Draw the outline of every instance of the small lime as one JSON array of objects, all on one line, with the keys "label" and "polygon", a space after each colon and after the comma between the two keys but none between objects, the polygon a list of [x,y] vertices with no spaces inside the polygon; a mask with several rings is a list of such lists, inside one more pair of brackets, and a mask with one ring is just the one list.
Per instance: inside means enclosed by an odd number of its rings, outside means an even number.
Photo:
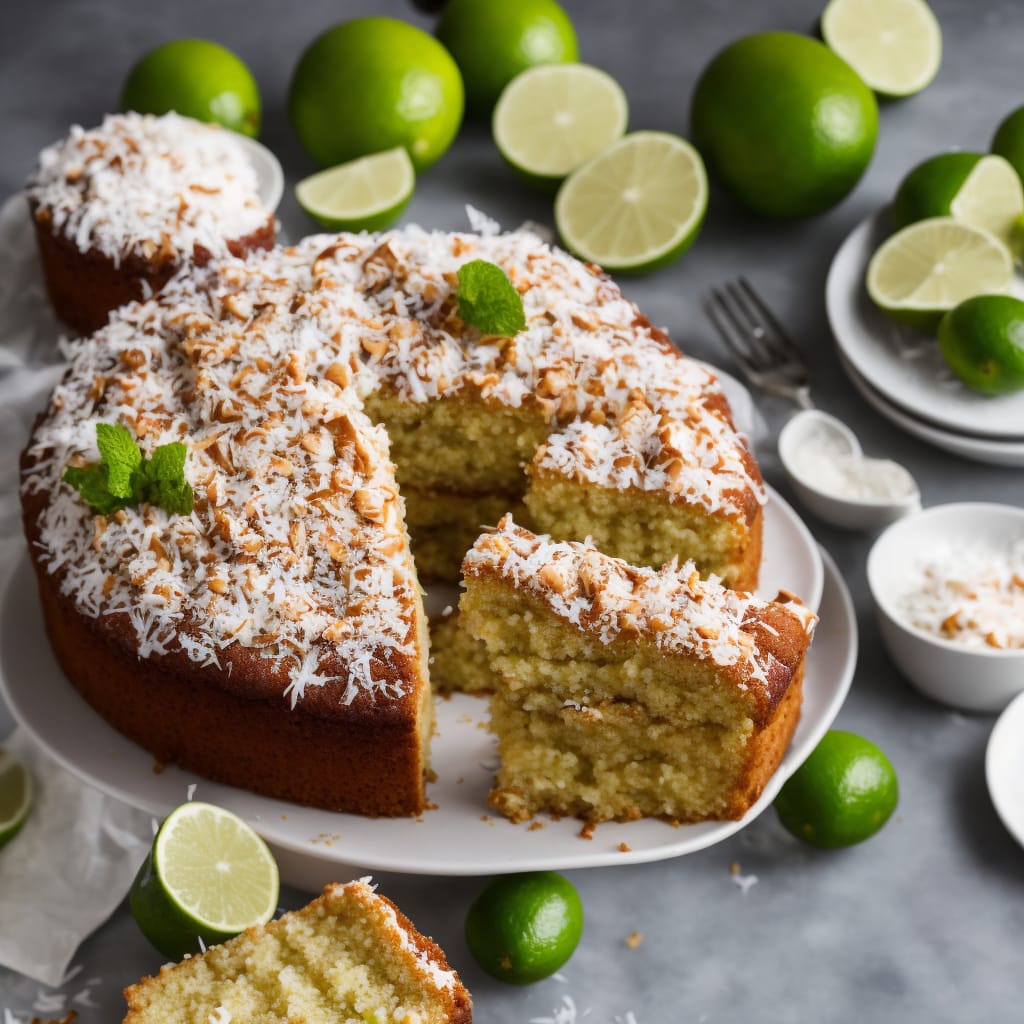
[{"label": "small lime", "polygon": [[698,80],[691,106],[693,138],[711,172],[740,202],[759,214],[776,217],[801,217],[817,214],[837,204],[859,181],[873,155],[878,129],[878,110],[874,94],[848,65],[819,41],[791,33],[771,32],[748,36],[729,45],[714,58]]},{"label": "small lime", "polygon": [[463,87],[459,70],[450,54],[436,39],[411,24],[387,17],[365,17],[338,24],[320,35],[301,56],[292,78],[289,94],[289,114],[304,149],[320,166],[332,166],[399,146],[406,147],[417,171],[427,169],[443,155],[459,131],[463,110]]},{"label": "small lime", "polygon": [[462,72],[468,109],[477,114],[488,114],[506,85],[522,71],[539,64],[570,62],[578,60],[578,49],[575,31],[567,14],[555,0],[448,0],[436,28],[438,37],[451,53]]},{"label": "small lime", "polygon": [[983,295],[966,300],[947,313],[940,323],[938,332],[940,349],[947,363],[956,375],[970,387],[986,395],[1002,395],[1024,390],[1024,301],[1007,295]]},{"label": "small lime", "polygon": [[830,0],[822,15],[821,30],[825,43],[855,70],[870,88],[885,98],[901,98],[919,92],[931,82],[939,70],[942,56],[942,38],[940,25],[925,0]]},{"label": "small lime", "polygon": [[130,908],[142,932],[158,951],[175,961],[200,950],[200,940],[207,945],[223,942],[253,925],[269,922],[276,910],[279,887],[278,865],[264,842],[244,821],[222,808],[199,802],[188,802],[171,812],[160,827],[150,852],[137,873],[129,895]]},{"label": "small lime", "polygon": [[32,792],[31,779],[24,765],[17,759],[0,747],[0,847],[6,845],[20,830],[31,809],[32,803]]},{"label": "small lime", "polygon": [[544,871],[498,877],[483,888],[469,909],[465,926],[465,937],[470,950],[483,969],[498,979],[516,984],[528,984],[550,976],[567,962],[577,947],[583,931],[583,909],[577,891],[567,879],[554,872]]},{"label": "small lime", "polygon": [[251,137],[259,135],[261,116],[261,101],[257,84],[250,70],[233,52],[211,41],[200,39],[178,39],[162,45],[144,55],[131,70],[124,84],[121,101],[122,109],[159,115],[172,111],[205,122],[214,122]]},{"label": "small lime", "polygon": [[795,836],[811,845],[826,848],[850,846],[867,839],[881,829],[893,812],[898,802],[898,780],[893,766],[882,750],[869,740],[850,732],[830,730],[807,759],[784,784],[774,803],[780,822]]}]

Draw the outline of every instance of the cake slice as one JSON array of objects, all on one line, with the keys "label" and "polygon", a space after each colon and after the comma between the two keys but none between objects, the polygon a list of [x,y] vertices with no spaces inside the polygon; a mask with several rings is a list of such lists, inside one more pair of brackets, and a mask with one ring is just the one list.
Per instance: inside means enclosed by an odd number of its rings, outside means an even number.
[{"label": "cake slice", "polygon": [[779,764],[799,719],[805,656],[817,617],[787,594],[772,603],[701,578],[693,563],[641,569],[600,553],[589,543],[559,542],[525,531],[505,516],[495,532],[481,535],[464,560],[465,591],[459,606],[465,628],[486,645],[497,688],[491,702],[491,727],[497,735],[501,765],[489,801],[512,820],[525,820],[540,811],[580,817],[592,822],[658,816],[679,822],[740,818],[757,798]]},{"label": "cake slice", "polygon": [[352,1024],[472,1024],[471,998],[436,943],[420,934],[390,900],[380,896],[365,879],[344,885],[328,885],[320,896],[306,906],[175,965],[169,965],[124,991],[129,1010],[123,1024]]}]

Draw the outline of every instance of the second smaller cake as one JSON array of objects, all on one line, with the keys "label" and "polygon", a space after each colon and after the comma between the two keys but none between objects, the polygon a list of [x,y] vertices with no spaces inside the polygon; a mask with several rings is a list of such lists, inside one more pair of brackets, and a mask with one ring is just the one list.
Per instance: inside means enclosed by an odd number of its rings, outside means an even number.
[{"label": "second smaller cake", "polygon": [[67,325],[85,334],[104,326],[110,311],[159,290],[183,264],[191,260],[201,264],[215,256],[243,256],[253,249],[274,246],[275,219],[259,198],[257,177],[237,137],[231,131],[170,113],[160,117],[129,113],[107,116],[101,126],[87,131],[75,125],[67,138],[43,151],[26,189],[47,288],[57,314]]},{"label": "second smaller cake", "polygon": [[495,532],[480,536],[463,564],[466,589],[459,606],[465,629],[486,644],[497,688],[490,708],[501,764],[489,801],[512,820],[524,820],[539,812],[576,816],[591,822],[657,816],[679,822],[740,818],[756,800],[783,758],[800,715],[805,656],[817,617],[797,602],[766,601],[701,578],[692,563],[646,570],[600,553],[590,544],[559,542],[525,531],[505,516]]}]

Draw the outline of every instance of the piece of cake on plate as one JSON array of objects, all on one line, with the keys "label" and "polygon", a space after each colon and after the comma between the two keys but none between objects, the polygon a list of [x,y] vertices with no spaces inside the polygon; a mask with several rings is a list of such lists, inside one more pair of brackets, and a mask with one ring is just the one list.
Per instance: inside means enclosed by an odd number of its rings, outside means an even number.
[{"label": "piece of cake on plate", "polygon": [[679,822],[740,818],[755,801],[780,762],[799,719],[805,656],[817,617],[784,595],[772,603],[701,577],[692,563],[640,569],[599,552],[590,543],[560,542],[523,530],[506,517],[494,532],[482,534],[464,561],[465,590],[460,605],[465,627],[486,645],[497,690],[491,699],[491,727],[497,735],[501,763],[490,803],[517,822],[540,812],[577,816],[591,822],[657,816]]}]

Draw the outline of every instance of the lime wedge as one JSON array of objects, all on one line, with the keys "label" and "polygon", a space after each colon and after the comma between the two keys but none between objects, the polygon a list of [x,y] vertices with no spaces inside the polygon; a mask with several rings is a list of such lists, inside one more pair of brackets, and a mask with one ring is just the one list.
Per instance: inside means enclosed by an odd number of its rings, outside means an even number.
[{"label": "lime wedge", "polygon": [[135,878],[129,898],[131,909],[143,933],[162,954],[175,960],[200,950],[200,940],[207,945],[223,942],[251,926],[268,922],[276,911],[280,879],[275,859],[261,838],[244,821],[220,807],[193,801],[173,810],[160,827],[149,855]]},{"label": "lime wedge", "polygon": [[950,206],[951,215],[958,221],[987,230],[1009,245],[1014,235],[1017,221],[1024,212],[1024,189],[1020,179],[1010,163],[1000,155],[983,156],[969,174]]},{"label": "lime wedge", "polygon": [[868,265],[866,287],[872,301],[895,319],[922,330],[933,330],[945,312],[974,295],[1006,292],[1010,288],[1013,272],[1012,256],[1006,246],[989,232],[959,222],[951,218],[931,218],[909,225],[886,240],[875,253]]},{"label": "lime wedge", "polygon": [[909,96],[925,88],[939,71],[942,55],[942,39],[940,25],[925,0],[830,0],[821,17],[821,30],[824,41],[835,53],[849,64],[869,87],[882,96],[893,98]]},{"label": "lime wedge", "polygon": [[663,132],[641,131],[624,136],[574,172],[561,186],[555,202],[555,221],[564,244],[578,256],[613,271],[642,272],[662,266],[679,257],[695,240],[706,210],[708,189],[704,164],[696,150],[685,140]]},{"label": "lime wedge", "polygon": [[405,147],[396,147],[330,168],[306,178],[295,187],[296,198],[303,209],[323,227],[330,230],[369,231],[380,230],[394,223],[407,206],[415,188],[415,174],[412,162]]},{"label": "lime wedge", "polygon": [[0,847],[6,845],[20,830],[31,808],[32,798],[31,779],[23,764],[0,747]]},{"label": "lime wedge", "polygon": [[622,136],[627,127],[628,107],[624,92],[613,78],[599,69],[583,63],[538,65],[517,75],[502,92],[493,114],[492,129],[494,140],[504,159],[515,169],[537,183],[553,185]]}]

